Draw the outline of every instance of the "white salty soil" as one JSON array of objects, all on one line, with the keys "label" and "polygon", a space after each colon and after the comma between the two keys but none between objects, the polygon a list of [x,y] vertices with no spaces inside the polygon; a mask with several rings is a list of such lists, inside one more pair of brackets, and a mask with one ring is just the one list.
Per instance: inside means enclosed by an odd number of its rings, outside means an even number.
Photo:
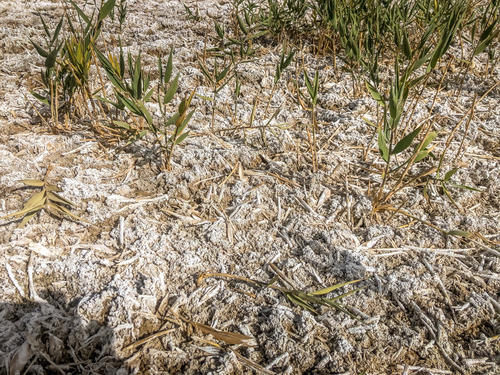
[{"label": "white salty soil", "polygon": [[[446,236],[432,227],[402,215],[372,215],[372,194],[381,178],[374,170],[382,166],[371,127],[362,118],[375,119],[375,102],[364,93],[353,94],[350,74],[343,72],[340,59],[334,70],[331,56],[317,57],[305,50],[296,54],[311,72],[321,70],[318,143],[319,171],[313,174],[307,144],[308,113],[296,102],[289,81],[295,77],[295,67],[288,68],[266,115],[264,111],[281,48],[268,40],[256,45],[256,58],[242,66],[242,91],[236,121],[232,115],[232,83],[219,93],[215,129],[211,129],[211,102],[195,98],[196,111],[190,124],[193,134],[174,151],[172,171],[160,173],[146,141],[124,150],[104,145],[84,120],[70,124],[71,130],[54,134],[38,120],[29,91],[42,63],[28,38],[39,40],[42,28],[38,11],[53,25],[63,13],[59,1],[17,2],[0,0],[0,216],[19,210],[32,192],[17,181],[29,178],[42,178],[50,165],[49,181],[63,189],[61,195],[77,204],[75,212],[91,224],[79,223],[42,213],[18,230],[16,221],[0,221],[0,374],[29,367],[29,374],[179,373],[192,374],[282,373],[287,374],[452,374],[457,373],[490,374],[499,373],[500,259],[494,244],[499,242],[499,89],[493,89],[477,104],[464,142],[465,151],[457,164],[450,161],[459,147],[466,125],[460,126],[450,148],[445,171],[459,165],[460,169],[453,179],[480,191],[452,189],[457,208],[434,186],[425,200],[422,187],[402,189],[392,201],[412,214],[444,230],[465,230],[476,234],[469,240]],[[173,46],[175,68],[180,74],[183,94],[197,87],[200,94],[210,95],[197,62],[206,42],[210,48],[215,36],[212,18],[228,21],[232,3],[225,1],[185,1],[200,8],[201,22],[189,20],[180,1],[130,1],[124,37],[127,48],[153,64],[155,55],[166,55]],[[290,303],[284,294],[269,288],[259,288],[225,277],[208,277],[196,283],[203,273],[223,273],[268,282],[275,276],[271,263],[285,274],[299,290],[310,291],[358,278],[363,289],[342,301],[357,318],[323,307],[315,315]],[[436,150],[442,150],[449,132],[468,111],[475,95],[479,98],[498,81],[498,66],[484,79],[484,63],[478,58],[457,97],[460,67],[448,74],[434,109],[435,127],[439,132]],[[251,345],[229,346],[201,329],[193,330],[189,321],[252,337]],[[221,131],[248,124],[255,96],[260,99],[254,125],[262,126],[279,105],[282,111],[265,131],[266,146],[258,129]],[[414,115],[424,120],[435,92],[429,88]],[[112,36],[106,32],[102,37],[110,43]]]}]

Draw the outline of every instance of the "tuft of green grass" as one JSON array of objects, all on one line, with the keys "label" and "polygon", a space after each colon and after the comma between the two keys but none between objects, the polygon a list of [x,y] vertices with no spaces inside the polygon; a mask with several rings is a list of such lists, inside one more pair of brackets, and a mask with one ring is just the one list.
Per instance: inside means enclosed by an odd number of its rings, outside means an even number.
[{"label": "tuft of green grass", "polygon": [[[91,67],[94,61],[94,46],[102,30],[104,20],[110,16],[115,6],[115,0],[109,0],[102,3],[98,10],[94,9],[91,15],[86,14],[73,0],[67,0],[64,4],[66,10],[52,32],[43,17],[39,15],[44,31],[45,46],[43,46],[31,40],[38,54],[45,59],[44,66],[41,71],[41,88],[32,92],[33,96],[50,109],[52,123],[57,127],[59,120],[59,113],[64,112],[70,114],[75,102],[75,96],[80,95],[80,103],[86,103],[92,96],[89,76]],[[84,104],[77,109],[84,111]],[[66,22],[68,30],[63,30]]]},{"label": "tuft of green grass", "polygon": [[[342,312],[354,318],[357,318],[344,305],[340,303],[340,300],[361,290],[363,288],[358,288],[333,297],[327,298],[327,295],[340,289],[346,286],[360,282],[362,280],[354,280],[340,283],[318,290],[309,292],[307,291],[297,290],[284,274],[273,264],[269,265],[276,275],[267,283],[240,276],[223,273],[204,273],[199,276],[197,282],[198,286],[204,279],[211,277],[219,277],[231,279],[238,281],[247,283],[253,286],[261,288],[270,288],[279,291],[284,294],[291,303],[314,314],[319,314],[318,306],[324,306]],[[285,286],[274,285],[279,282]]]},{"label": "tuft of green grass", "polygon": [[[153,135],[156,144],[161,151],[160,160],[161,169],[171,169],[171,159],[174,148],[185,140],[189,133],[186,128],[195,110],[189,110],[195,90],[187,97],[181,100],[176,112],[171,116],[166,108],[174,98],[177,92],[179,83],[179,75],[173,76],[173,51],[170,52],[166,65],[163,65],[161,58],[158,58],[158,66],[159,78],[156,88],[151,87],[150,75],[144,72],[140,54],[134,58],[129,52],[126,65],[124,53],[121,48],[119,57],[108,54],[107,58],[102,52],[96,50],[96,54],[103,67],[108,78],[112,84],[116,102],[102,97],[98,99],[110,104],[120,111],[127,111],[132,116],[140,119],[139,125],[134,126],[125,121],[113,119],[112,124],[122,129],[126,133],[129,142],[134,142],[149,133]],[[147,108],[147,103],[155,99],[153,95],[155,91],[161,115],[160,119],[155,119]],[[171,135],[168,130],[171,126],[175,127]]]},{"label": "tuft of green grass", "polygon": [[311,107],[310,111],[311,113],[311,118],[312,138],[311,140],[309,129],[308,127],[308,136],[310,140],[310,145],[312,160],[312,164],[313,172],[317,172],[318,168],[317,147],[316,141],[318,129],[317,118],[317,103],[319,91],[319,72],[316,70],[313,80],[310,79],[308,73],[304,69],[304,77],[306,86],[310,101]]},{"label": "tuft of green grass", "polygon": [[[181,100],[176,112],[172,113],[167,109],[177,93],[179,82],[179,76],[172,77],[173,55],[172,50],[165,67],[159,57],[158,68],[161,77],[155,89],[150,74],[143,69],[141,54],[134,56],[124,53],[120,36],[119,41],[120,51],[118,55],[106,54],[95,48],[106,18],[117,19],[122,34],[127,14],[127,5],[125,0],[111,0],[103,1],[88,14],[72,0],[65,0],[65,14],[52,32],[44,19],[40,16],[44,30],[46,42],[43,47],[32,41],[36,50],[45,60],[42,78],[43,89],[34,91],[33,95],[44,104],[50,106],[52,122],[58,124],[60,109],[70,114],[72,109],[77,110],[82,114],[86,113],[86,102],[92,103],[92,117],[111,116],[103,121],[108,124],[101,130],[112,135],[117,134],[130,143],[145,137],[148,133],[152,134],[155,145],[160,149],[160,164],[163,169],[169,169],[174,148],[185,140],[189,133],[186,127],[193,114],[190,107],[194,92]],[[113,99],[108,98],[103,91],[105,84],[100,74],[99,65],[103,68],[106,77],[113,87]],[[94,92],[90,84],[93,80],[91,76],[92,67],[96,67],[101,87]],[[161,114],[160,118],[155,118],[148,109],[148,102],[157,101]],[[104,111],[101,102],[105,107],[109,105],[115,109],[114,113]],[[224,78],[218,71],[216,77],[217,82]],[[95,107],[93,99],[98,99],[99,109]],[[74,105],[77,100],[81,104],[78,108]],[[68,31],[63,31],[66,22]]]}]

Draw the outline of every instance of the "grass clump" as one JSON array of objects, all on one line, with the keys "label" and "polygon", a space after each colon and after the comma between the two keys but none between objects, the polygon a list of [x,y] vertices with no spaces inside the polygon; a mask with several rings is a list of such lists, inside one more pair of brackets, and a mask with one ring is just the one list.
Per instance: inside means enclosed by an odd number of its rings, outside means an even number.
[{"label": "grass clump", "polygon": [[[284,294],[291,303],[308,311],[314,314],[319,314],[318,306],[323,306],[331,308],[344,313],[354,318],[356,317],[349,311],[347,307],[340,303],[340,300],[359,291],[361,287],[330,298],[325,297],[329,294],[348,285],[355,284],[362,280],[354,280],[346,282],[342,282],[322,289],[310,292],[297,289],[292,281],[275,265],[271,263],[270,267],[276,275],[267,283],[244,277],[225,273],[204,273],[199,276],[197,282],[198,286],[204,280],[209,277],[226,278],[247,283],[250,285],[261,288],[270,288],[278,291]],[[284,285],[284,286],[275,285],[276,281]]]},{"label": "grass clump", "polygon": [[[97,45],[106,18],[117,19],[121,35],[126,20],[127,8],[126,1],[122,0],[118,3],[114,0],[103,1],[98,7],[96,3],[91,15],[87,14],[73,0],[66,0],[65,5],[65,13],[52,32],[41,15],[40,17],[44,29],[46,42],[44,47],[32,41],[37,51],[45,60],[41,75],[42,88],[32,92],[35,97],[50,108],[52,124],[58,128],[60,113],[77,118],[88,114],[93,122],[97,124],[96,118],[101,118],[105,125],[95,127],[99,134],[108,137],[119,137],[131,143],[143,138],[148,133],[152,134],[153,144],[160,152],[159,163],[162,169],[170,169],[173,149],[190,134],[186,129],[193,113],[190,108],[194,92],[181,100],[176,112],[170,114],[168,107],[177,93],[179,82],[179,76],[172,77],[173,55],[171,51],[165,68],[160,57],[158,62],[159,80],[155,88],[149,73],[144,70],[140,52],[135,58],[131,53],[125,54],[120,37],[118,42],[120,50],[118,55],[101,52]],[[104,89],[105,83],[100,73],[101,66],[112,87],[114,98],[108,98]],[[154,117],[148,108],[148,103],[157,103],[160,110],[159,118]],[[96,89],[90,86],[93,81],[99,81],[102,85]],[[115,111],[107,110],[109,104]],[[64,26],[65,21],[68,26],[64,33]],[[91,104],[92,110],[88,108],[87,103]],[[91,73],[94,66],[96,73]]]},{"label": "grass clump", "polygon": [[[151,87],[150,75],[143,71],[140,54],[134,58],[129,52],[126,65],[123,50],[120,48],[120,54],[118,58],[110,54],[106,57],[101,51],[95,51],[109,79],[113,86],[113,90],[116,101],[111,101],[103,97],[99,98],[122,112],[127,111],[132,120],[133,124],[120,120],[113,120],[112,124],[124,130],[130,143],[145,136],[148,132],[153,135],[155,144],[160,149],[160,164],[163,169],[170,169],[172,154],[175,146],[181,143],[189,134],[186,127],[194,112],[189,110],[195,91],[181,101],[177,108],[177,112],[171,115],[167,112],[167,106],[173,99],[178,89],[179,76],[177,74],[172,80],[173,60],[173,51],[170,52],[166,66],[163,66],[162,60],[158,57],[158,69],[160,76],[156,88]],[[154,99],[152,94],[157,93],[156,101],[159,107],[161,115],[159,119],[155,119],[145,105]],[[170,125],[174,127],[173,132],[169,132]]]},{"label": "grass clump", "polygon": [[[115,0],[110,0],[101,3],[100,8],[96,7],[91,15],[86,14],[73,0],[64,1],[65,11],[54,30],[50,30],[44,19],[40,14],[40,19],[43,25],[45,42],[44,47],[31,41],[39,55],[45,59],[41,74],[41,90],[31,92],[35,97],[50,108],[52,124],[57,127],[59,123],[59,114],[63,113],[70,114],[73,107],[83,115],[85,111],[87,101],[91,100],[93,96],[90,86],[90,71],[94,58],[94,47],[101,32],[105,19],[109,17],[115,5]],[[68,31],[61,33],[65,21],[68,26]],[[70,10],[76,11],[76,17]],[[78,99],[79,105],[74,105]]]}]

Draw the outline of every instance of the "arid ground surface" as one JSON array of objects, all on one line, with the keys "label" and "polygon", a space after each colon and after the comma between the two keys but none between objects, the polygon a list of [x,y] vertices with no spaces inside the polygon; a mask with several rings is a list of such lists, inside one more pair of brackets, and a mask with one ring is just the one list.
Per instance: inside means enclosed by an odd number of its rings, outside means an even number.
[{"label": "arid ground surface", "polygon": [[[483,59],[477,57],[459,92],[460,66],[447,74],[432,113],[437,131],[436,150],[442,149],[450,131],[468,112],[474,100],[478,100],[462,146],[458,136],[449,147],[451,156],[463,146],[460,160],[447,159],[447,168],[460,167],[453,180],[478,190],[451,189],[455,205],[432,183],[426,200],[421,186],[413,185],[396,193],[393,202],[415,217],[373,213],[373,191],[380,182],[381,161],[373,128],[365,119],[375,121],[376,103],[363,89],[353,93],[352,79],[339,57],[335,69],[330,55],[317,56],[305,45],[295,58],[312,71],[320,70],[318,154],[319,170],[313,174],[306,140],[310,114],[296,100],[291,82],[298,68],[295,62],[285,73],[266,114],[265,107],[282,47],[271,40],[257,40],[255,57],[241,68],[242,85],[236,117],[233,113],[232,83],[220,90],[213,128],[211,102],[201,97],[211,95],[198,63],[206,43],[209,48],[215,37],[213,18],[223,23],[230,17],[232,6],[230,1],[185,1],[194,9],[199,8],[201,20],[190,19],[180,1],[129,1],[124,46],[133,53],[141,51],[147,67],[155,68],[155,56],[165,56],[174,48],[174,71],[180,73],[180,93],[187,93],[197,87],[190,135],[174,152],[171,171],[159,171],[151,145],[143,140],[129,147],[104,141],[87,119],[72,119],[58,132],[51,131],[38,115],[43,106],[30,94],[43,63],[29,39],[39,40],[42,27],[38,12],[53,26],[62,14],[60,1],[0,1],[0,216],[20,210],[31,193],[18,180],[43,178],[50,165],[49,181],[61,187],[61,195],[75,203],[75,213],[90,223],[62,219],[43,211],[21,229],[15,220],[0,221],[0,374],[29,368],[31,374],[127,374],[236,374],[265,373],[288,374],[494,374],[499,372],[500,297],[499,218],[500,116],[498,87],[483,95],[498,82],[498,66],[485,78]],[[252,285],[228,276],[198,278],[205,273],[221,273],[268,283],[280,271],[290,282],[296,290],[313,291],[341,282],[363,279],[341,291],[364,287],[341,301],[354,316],[321,306],[315,314],[291,303],[282,292],[262,285]],[[277,107],[282,109],[264,130],[265,142],[259,129],[231,130],[249,124],[255,98],[260,98],[253,125],[264,126]],[[430,87],[416,109],[415,118],[426,118],[435,93]],[[209,328],[251,337],[240,345],[229,345]],[[424,221],[445,231],[460,230],[473,234],[469,239],[447,236]],[[116,35],[107,30],[102,37],[111,46]],[[460,46],[452,46],[450,54],[458,53]],[[466,121],[456,132],[464,134]]]}]

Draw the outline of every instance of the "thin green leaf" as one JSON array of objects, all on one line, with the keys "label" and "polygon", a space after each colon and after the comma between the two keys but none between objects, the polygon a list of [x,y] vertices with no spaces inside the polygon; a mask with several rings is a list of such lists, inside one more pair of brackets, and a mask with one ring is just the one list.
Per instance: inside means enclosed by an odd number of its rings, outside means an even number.
[{"label": "thin green leaf", "polygon": [[53,45],[54,43],[57,39],[59,35],[61,28],[62,27],[64,18],[62,16],[55,30],[50,44]]},{"label": "thin green leaf", "polygon": [[127,98],[118,92],[114,92],[120,104],[127,107],[131,112],[139,116],[143,115],[140,108],[135,104],[137,103]]},{"label": "thin green leaf", "polygon": [[110,13],[114,7],[115,5],[115,0],[108,0],[107,2],[103,4],[100,10],[99,9],[98,21],[101,21],[105,19]]},{"label": "thin green leaf", "polygon": [[41,95],[36,93],[37,92],[31,92],[32,95],[37,99],[44,104],[49,105],[49,99]]},{"label": "thin green leaf", "polygon": [[165,93],[163,101],[163,104],[167,104],[168,103],[172,100],[174,96],[177,91],[178,87],[178,81],[179,75],[176,75],[176,76]]},{"label": "thin green leaf", "polygon": [[431,142],[437,137],[437,132],[431,132],[429,133],[428,133],[424,141],[423,141],[421,149],[426,149]]},{"label": "thin green leaf", "polygon": [[77,12],[80,18],[88,25],[90,25],[91,22],[87,15],[83,12],[73,0],[69,0],[69,1]]},{"label": "thin green leaf", "polygon": [[117,126],[121,128],[123,128],[129,130],[131,129],[131,127],[128,123],[123,121],[113,120],[112,123]]},{"label": "thin green leaf", "polygon": [[202,72],[212,85],[214,83],[212,75],[208,72],[207,68],[200,62],[199,61],[199,65]]},{"label": "thin green leaf", "polygon": [[374,86],[372,85],[367,81],[366,80],[365,84],[369,92],[374,100],[376,100],[379,104],[384,105],[385,105],[385,101],[382,96]]},{"label": "thin green leaf", "polygon": [[244,23],[239,14],[238,13],[237,18],[238,24],[242,32],[246,35],[248,34],[248,30]]},{"label": "thin green leaf", "polygon": [[47,37],[50,38],[50,32],[48,27],[44,19],[40,13],[38,13],[38,15],[41,21],[45,32]]},{"label": "thin green leaf", "polygon": [[177,145],[181,143],[186,139],[189,134],[189,130],[188,132],[182,134],[175,140],[174,144]]},{"label": "thin green leaf", "polygon": [[304,71],[304,73],[305,83],[309,94],[311,98],[311,100],[314,96],[314,91],[313,86],[308,75],[306,71]]},{"label": "thin green leaf", "polygon": [[[121,78],[117,76],[112,64],[108,59],[103,53],[96,49],[95,51],[98,58],[105,71],[106,74],[115,88],[116,88],[123,92],[126,91],[126,86],[121,80]],[[123,56],[121,53],[120,58],[120,69],[122,69],[121,66],[122,64]],[[124,65],[124,60],[123,63]]]},{"label": "thin green leaf", "polygon": [[169,82],[171,78],[173,69],[173,51],[171,48],[169,55],[169,59],[168,57],[167,64],[165,70],[164,82],[165,84]]},{"label": "thin green leaf", "polygon": [[317,312],[316,309],[315,309],[306,302],[298,298],[294,295],[290,293],[285,293],[286,297],[294,304],[307,310],[314,314],[318,313]]},{"label": "thin green leaf", "polygon": [[[152,88],[145,94],[144,98],[144,102],[149,102],[151,99],[152,95],[154,91],[154,88]],[[146,86],[147,88],[147,85]]]},{"label": "thin green leaf", "polygon": [[420,132],[422,128],[422,126],[420,126],[412,132],[407,135],[402,139],[398,142],[392,151],[391,154],[397,154],[404,151],[405,150],[410,146],[414,139]]},{"label": "thin green leaf", "polygon": [[309,293],[310,295],[314,295],[318,296],[325,295],[335,290],[351,284],[357,283],[358,282],[362,280],[360,279],[356,280],[354,280],[346,282],[336,284],[332,286],[322,289]]},{"label": "thin green leaf", "polygon": [[465,237],[467,238],[471,236],[473,234],[467,231],[457,230],[452,230],[445,233],[448,235],[457,236],[461,237]]},{"label": "thin green leaf", "polygon": [[136,58],[135,63],[135,67],[133,70],[133,80],[132,84],[133,92],[133,97],[139,100],[142,96],[142,90],[140,86],[142,73],[141,68],[141,60],[140,53]]},{"label": "thin green leaf", "polygon": [[389,161],[389,150],[387,146],[385,135],[382,129],[378,129],[378,144],[379,150],[384,161],[387,162]]},{"label": "thin green leaf", "polygon": [[218,74],[216,76],[216,81],[219,82],[223,80],[226,76],[231,66],[232,65],[228,65],[225,69]]},{"label": "thin green leaf", "polygon": [[411,88],[415,86],[422,81],[425,77],[425,75],[423,75],[421,76],[416,78],[408,81],[408,82],[406,86],[407,88]]},{"label": "thin green leaf", "polygon": [[224,37],[224,31],[223,29],[217,21],[214,21],[215,28],[216,32],[221,39],[225,38]]},{"label": "thin green leaf", "polygon": [[412,54],[411,48],[409,42],[407,32],[404,32],[403,35],[403,51],[405,55],[405,57],[409,60],[411,60],[413,55]]},{"label": "thin green leaf", "polygon": [[463,189],[472,191],[481,192],[481,190],[470,186],[464,185],[462,184],[450,183],[451,186]]},{"label": "thin green leaf", "polygon": [[283,64],[282,65],[282,70],[286,69],[288,67],[292,60],[295,54],[295,51],[291,51],[288,55]]},{"label": "thin green leaf", "polygon": [[121,110],[125,108],[119,103],[113,102],[109,100],[106,98],[99,96],[95,96],[93,97],[101,101],[112,105],[117,108]]},{"label": "thin green leaf", "polygon": [[143,116],[146,120],[149,125],[151,125],[153,122],[152,117],[150,113],[146,108],[143,103],[139,102],[136,102],[137,107],[141,110],[142,117]]},{"label": "thin green leaf", "polygon": [[247,34],[247,39],[250,40],[257,39],[271,32],[268,30],[264,30],[259,32],[258,32],[254,34],[248,35]]},{"label": "thin green leaf", "polygon": [[179,128],[179,133],[181,133],[183,131],[190,120],[195,111],[196,110],[192,110],[185,118],[182,122],[180,127]]},{"label": "thin green leaf", "polygon": [[120,72],[120,77],[124,77],[125,67],[125,60],[123,51],[121,45],[121,40],[120,43],[120,54],[119,58]]},{"label": "thin green leaf", "polygon": [[451,178],[458,170],[458,168],[454,168],[452,169],[446,173],[443,180],[444,182],[448,182]]},{"label": "thin green leaf", "polygon": [[414,161],[415,163],[420,161],[427,157],[429,155],[429,151],[427,150],[421,150],[417,155]]},{"label": "thin green leaf", "polygon": [[181,114],[177,113],[173,115],[166,121],[165,125],[168,126],[175,124],[180,116],[180,115]]},{"label": "thin green leaf", "polygon": [[497,30],[493,32],[493,28],[495,27],[496,22],[492,23],[489,27],[485,29],[480,38],[480,41],[476,47],[474,51],[473,56],[476,56],[483,52],[486,48],[498,35],[500,31],[500,29],[497,29]]},{"label": "thin green leaf", "polygon": [[48,69],[52,69],[55,65],[56,60],[61,44],[60,46],[50,52],[47,57],[45,63],[45,67]]},{"label": "thin green leaf", "polygon": [[389,104],[390,116],[394,121],[397,117],[397,116],[399,100],[397,92],[397,89],[393,86],[390,91]]}]

